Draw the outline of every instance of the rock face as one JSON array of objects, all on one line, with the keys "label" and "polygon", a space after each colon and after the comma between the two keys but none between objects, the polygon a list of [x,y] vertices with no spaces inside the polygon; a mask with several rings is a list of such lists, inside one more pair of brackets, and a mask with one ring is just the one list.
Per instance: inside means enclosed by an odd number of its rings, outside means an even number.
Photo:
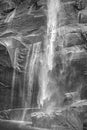
[{"label": "rock face", "polygon": [[[37,99],[39,88],[38,79],[40,71],[41,59],[44,52],[44,41],[46,33],[47,23],[47,1],[39,0],[27,0],[23,1],[19,0],[18,1],[12,0],[13,1],[7,0],[9,1],[3,0],[5,1],[1,1],[0,7],[1,5],[0,12],[0,68],[0,110],[11,108],[24,107],[25,105],[28,107],[37,107]],[[86,91],[87,89],[87,52],[87,24],[86,26],[87,20],[87,0],[60,0],[60,11],[58,15],[58,21],[57,36],[55,45],[55,50],[54,63],[53,74],[61,87],[59,88],[66,93],[78,91],[80,95],[80,99],[87,99]],[[59,75],[60,71],[63,67],[63,62],[65,65],[65,70],[63,73],[62,79],[59,79]],[[25,101],[28,103],[26,105]]]},{"label": "rock face", "polygon": [[76,130],[74,129],[78,130],[82,130],[82,126],[80,120],[77,118],[80,118],[76,112],[72,109],[70,110],[63,111],[63,112],[58,114],[57,112],[56,112],[51,115],[47,115],[44,113],[39,113],[41,112],[37,113],[37,115],[32,116],[32,120],[33,124],[34,127],[45,128],[52,129],[56,130],[54,129],[63,130]]}]

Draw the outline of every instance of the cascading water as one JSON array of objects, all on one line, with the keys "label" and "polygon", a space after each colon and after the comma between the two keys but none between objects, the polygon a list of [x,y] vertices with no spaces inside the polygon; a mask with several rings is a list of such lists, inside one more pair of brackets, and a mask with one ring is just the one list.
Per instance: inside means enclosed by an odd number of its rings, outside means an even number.
[{"label": "cascading water", "polygon": [[46,60],[48,67],[49,68],[47,69],[52,70],[53,66],[53,62],[54,52],[54,43],[56,38],[57,32],[57,24],[58,20],[57,22],[58,15],[57,17],[60,8],[60,4],[59,0],[54,0],[56,1],[50,0],[48,0],[48,16],[47,31],[47,36],[45,44],[46,44],[46,50],[47,48],[46,52],[47,62]]},{"label": "cascading water", "polygon": [[15,51],[14,62],[14,69],[13,74],[12,85],[11,98],[11,109],[13,106],[14,94],[15,81],[16,75],[15,69],[16,69],[17,56],[18,52],[18,47]]},{"label": "cascading water", "polygon": [[30,61],[28,63],[30,53],[29,52],[27,57],[26,64],[26,68],[28,69],[24,69],[27,71],[24,71],[28,74],[25,74],[25,79],[27,75],[28,81],[27,90],[27,94],[26,93],[25,89],[26,85],[26,83],[23,88],[24,88],[24,97],[25,97],[25,93],[27,96],[26,95],[26,99],[24,98],[24,103],[25,101],[24,107],[25,107],[22,118],[22,121],[24,121],[27,109],[28,108],[30,107],[32,98],[32,93],[31,93],[33,86],[34,81],[35,69],[37,69],[38,60],[39,56],[41,43],[38,43],[32,46],[32,53],[30,57]]},{"label": "cascading water", "polygon": [[[45,53],[41,55],[38,52],[41,48],[39,44],[37,43],[38,44],[31,46],[33,47],[31,56],[30,56],[30,51],[28,49],[28,55],[27,53],[24,59],[26,59],[25,63],[23,63],[23,67],[24,69],[23,71],[24,75],[24,79],[23,90],[19,90],[24,92],[22,92],[23,97],[22,100],[22,104],[23,106],[28,108],[31,105],[29,104],[31,101],[31,91],[34,80],[33,78],[34,76],[34,72],[36,65],[37,67],[36,62],[37,62],[39,58],[38,57],[39,55],[41,62],[41,66],[39,76],[39,81],[40,87],[38,99],[40,101],[36,101],[38,102],[38,107],[39,105],[43,106],[45,101],[46,100],[50,100],[50,98],[54,92],[50,92],[50,88],[48,84],[51,84],[50,81],[52,80],[49,75],[49,72],[52,73],[53,66],[54,50],[54,44],[56,39],[57,33],[57,16],[60,9],[60,1],[58,0],[52,1],[54,0],[48,0],[48,5],[47,3],[48,8],[47,19],[47,29],[45,38],[44,43],[44,45]],[[15,70],[13,76],[12,91],[11,104],[13,104],[14,93],[15,75]],[[18,62],[17,60],[17,56],[15,56],[14,64],[18,64],[17,65],[13,65],[20,69],[20,65],[19,64],[20,58]],[[28,79],[27,90],[27,97],[26,94],[26,78]],[[54,81],[52,81],[52,88],[54,87]],[[24,120],[25,114],[23,114],[23,116],[22,120]],[[17,52],[15,52],[15,55],[17,55]],[[51,105],[55,104],[53,103],[53,101]],[[30,57],[30,59],[29,60],[29,55]],[[20,53],[19,55],[21,55]],[[31,47],[30,48],[31,50]]]},{"label": "cascading water", "polygon": [[[52,92],[50,89],[50,88],[52,86],[53,88],[55,83],[54,84],[54,80],[52,83],[50,83],[52,79],[50,78],[49,73],[52,73],[53,66],[54,50],[54,44],[56,39],[57,33],[57,21],[58,23],[57,18],[59,16],[57,16],[60,9],[60,1],[58,0],[48,0],[48,13],[47,18],[48,20],[47,24],[47,28],[46,39],[44,43],[45,49],[45,53],[43,54],[43,58],[41,70],[39,78],[40,87],[39,98],[41,106],[43,106],[46,100],[49,101],[52,95],[52,93],[54,93],[54,91]],[[53,101],[50,105],[50,106],[54,106],[54,105]],[[49,83],[51,86],[49,88]]]}]

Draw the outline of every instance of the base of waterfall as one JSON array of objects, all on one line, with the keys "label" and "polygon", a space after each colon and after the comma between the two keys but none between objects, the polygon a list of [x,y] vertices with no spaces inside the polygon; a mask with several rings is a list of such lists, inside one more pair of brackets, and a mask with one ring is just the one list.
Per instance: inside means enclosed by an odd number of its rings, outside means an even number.
[{"label": "base of waterfall", "polygon": [[[0,112],[0,129],[3,130],[83,130],[83,122],[81,120],[81,116],[80,114],[82,109],[81,107],[78,111],[77,108],[70,108],[64,109],[60,111],[56,109],[55,110],[55,111],[50,114],[45,113],[45,111],[40,110],[42,109],[35,108],[16,108],[18,109],[13,109],[5,110]],[[22,118],[23,114],[25,110],[26,109],[26,112],[25,117],[23,122]]]}]

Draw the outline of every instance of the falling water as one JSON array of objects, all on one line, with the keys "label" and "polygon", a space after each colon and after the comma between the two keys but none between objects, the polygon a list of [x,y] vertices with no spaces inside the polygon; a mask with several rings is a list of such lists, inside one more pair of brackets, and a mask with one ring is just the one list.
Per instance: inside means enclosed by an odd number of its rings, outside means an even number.
[{"label": "falling water", "polygon": [[[25,104],[24,106],[25,108],[23,112],[22,121],[24,121],[27,110],[26,108],[28,108],[30,103],[31,103],[31,89],[33,85],[34,80],[33,82],[34,78],[34,71],[35,63],[37,56],[38,55],[34,52],[35,50],[35,48],[33,48],[33,51],[31,52],[33,52],[31,57],[29,66],[29,70],[28,74],[29,78],[27,92],[27,96],[26,101],[24,98]],[[26,64],[27,62],[28,63],[29,56],[28,54],[27,60]],[[24,97],[25,95],[25,90],[24,92]],[[25,84],[24,87],[25,89]],[[27,65],[28,65],[29,64],[27,64]],[[27,67],[27,66],[26,65],[26,67]],[[27,69],[27,71],[28,71],[28,70]]]},{"label": "falling water", "polygon": [[40,84],[40,103],[42,107],[44,105],[44,101],[47,100],[49,101],[51,96],[51,92],[48,89],[48,85],[51,79],[49,77],[49,71],[51,72],[53,68],[53,64],[54,52],[54,44],[56,39],[57,31],[57,21],[58,23],[57,18],[60,7],[60,3],[59,0],[48,0],[48,14],[47,18],[48,16],[47,29],[46,39],[44,43],[44,44],[46,48],[45,55],[44,53],[43,59],[42,66],[40,74],[40,80],[39,78]]},{"label": "falling water", "polygon": [[[32,46],[31,45],[30,49],[31,51],[31,46],[32,47],[32,52],[31,55],[30,54],[30,52],[28,53],[26,62],[25,69],[26,71],[24,72],[27,73],[28,80],[28,84],[27,89],[26,100],[24,97],[25,106],[24,104],[25,108],[24,111],[23,112],[22,121],[24,121],[26,115],[27,109],[26,108],[29,108],[31,104],[31,101],[32,93],[31,93],[34,81],[34,78],[35,70],[37,67],[38,60],[39,56],[38,58],[39,55],[41,43],[37,42],[39,43],[35,44]],[[23,89],[24,96],[25,98],[25,88],[26,84],[24,84],[24,91]],[[25,77],[24,79],[27,80],[25,78],[26,78],[26,74],[25,73]],[[30,56],[30,58],[28,57]]]},{"label": "falling water", "polygon": [[16,71],[15,73],[16,69],[16,64],[17,60],[18,48],[16,48],[14,56],[14,68],[13,75],[12,84],[11,97],[11,107],[13,107],[14,94],[15,81],[17,80],[15,80],[16,76]]},{"label": "falling water", "polygon": [[54,44],[57,32],[57,18],[58,12],[60,8],[60,5],[59,0],[54,0],[56,1],[52,0],[48,0],[48,16],[47,31],[47,40],[46,38],[47,42],[46,40],[47,52],[47,61],[48,69],[51,70],[52,70],[53,66],[53,62],[54,52]]},{"label": "falling water", "polygon": [[[26,91],[26,88],[27,84],[26,83],[27,79],[27,75],[28,71],[27,73],[28,69],[28,66],[29,62],[30,52],[31,46],[30,46],[27,52],[26,59],[26,61],[24,69],[24,78],[23,91],[23,99],[22,104],[25,108],[26,107],[28,106],[26,100],[26,99],[28,96],[26,93],[26,92],[28,89],[28,87]],[[30,104],[29,103],[29,105],[30,105]]]}]

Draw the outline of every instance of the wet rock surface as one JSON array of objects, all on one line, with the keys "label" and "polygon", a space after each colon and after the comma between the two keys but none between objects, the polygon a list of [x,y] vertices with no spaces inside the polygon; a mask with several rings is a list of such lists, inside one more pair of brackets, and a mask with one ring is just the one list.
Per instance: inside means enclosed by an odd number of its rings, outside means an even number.
[{"label": "wet rock surface", "polygon": [[[77,118],[79,118],[78,114],[77,117],[75,111],[71,110],[70,111],[68,110],[60,113],[59,113],[55,111],[55,112],[49,115],[44,113],[45,112],[39,113],[41,112],[35,114],[37,115],[33,116],[32,115],[33,126],[38,127],[44,128],[55,129],[60,129],[58,130],[64,129],[64,130],[68,129],[73,130],[78,129],[78,130],[82,129],[82,126],[78,125],[76,125],[80,123],[81,124]],[[76,120],[77,120],[77,122],[73,122]]]},{"label": "wet rock surface", "polygon": [[22,117],[24,110],[25,109],[18,109],[8,110],[0,112],[0,127],[2,122],[2,129],[3,127],[3,123],[7,124],[6,123],[6,121],[7,121],[9,125],[8,124],[8,128],[11,128],[11,125],[13,125],[13,128],[16,127],[18,127],[18,130],[19,128],[18,126],[20,126],[22,122],[22,125],[21,127],[25,126],[24,127],[24,128],[28,127],[33,129],[37,128],[35,129],[41,129],[46,130],[44,129],[52,130],[50,129],[54,130],[52,129],[56,130],[54,129],[63,130],[61,129],[66,130],[80,130],[80,129],[82,130],[82,124],[80,119],[82,118],[78,110],[76,111],[75,109],[71,108],[70,109],[64,110],[60,112],[58,111],[56,111],[50,114],[48,114],[43,111],[39,109],[27,109],[26,112],[24,122],[20,120]]}]

